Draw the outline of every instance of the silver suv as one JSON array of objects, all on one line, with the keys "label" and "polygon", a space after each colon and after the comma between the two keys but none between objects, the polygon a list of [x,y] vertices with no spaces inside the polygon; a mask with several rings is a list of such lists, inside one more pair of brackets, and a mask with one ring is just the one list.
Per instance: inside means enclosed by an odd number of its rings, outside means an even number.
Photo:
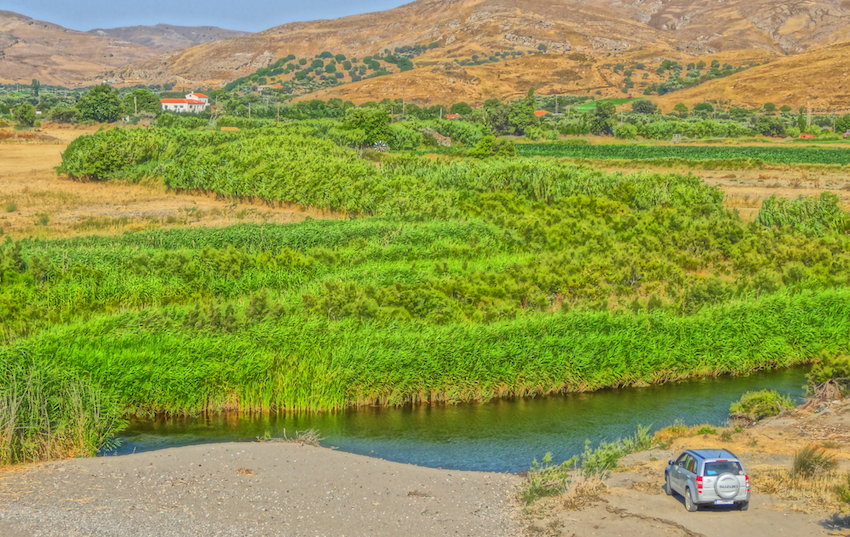
[{"label": "silver suv", "polygon": [[712,450],[686,450],[675,461],[671,459],[665,470],[666,490],[667,495],[672,495],[675,491],[684,497],[686,509],[691,512],[697,511],[701,505],[735,505],[741,510],[748,510],[750,495],[749,479],[740,460],[732,453],[726,449]]}]

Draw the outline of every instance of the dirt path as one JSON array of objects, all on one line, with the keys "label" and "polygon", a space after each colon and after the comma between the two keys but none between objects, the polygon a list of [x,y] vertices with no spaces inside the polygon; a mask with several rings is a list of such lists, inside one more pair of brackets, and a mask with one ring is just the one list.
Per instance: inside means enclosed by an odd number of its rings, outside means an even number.
[{"label": "dirt path", "polygon": [[512,476],[428,469],[313,447],[279,443],[230,443],[171,449],[129,456],[75,460],[30,466],[0,473],[0,537],[55,535],[188,536],[211,535],[363,536],[442,535],[490,536],[516,535],[518,526],[512,519],[509,497],[518,479]]}]

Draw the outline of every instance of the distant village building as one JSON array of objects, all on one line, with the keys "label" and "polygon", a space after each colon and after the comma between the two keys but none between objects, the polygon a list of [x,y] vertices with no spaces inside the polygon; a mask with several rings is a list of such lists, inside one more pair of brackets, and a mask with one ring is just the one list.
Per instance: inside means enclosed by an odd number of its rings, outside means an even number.
[{"label": "distant village building", "polygon": [[209,106],[209,98],[205,94],[199,93],[191,92],[186,95],[184,99],[161,99],[161,106],[163,111],[170,111],[180,113],[199,113],[205,111]]}]

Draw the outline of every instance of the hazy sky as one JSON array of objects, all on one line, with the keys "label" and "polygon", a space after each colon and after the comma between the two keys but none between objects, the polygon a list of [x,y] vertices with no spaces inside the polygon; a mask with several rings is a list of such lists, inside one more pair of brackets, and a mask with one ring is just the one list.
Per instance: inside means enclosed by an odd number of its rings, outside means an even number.
[{"label": "hazy sky", "polygon": [[0,10],[7,10],[77,30],[87,31],[96,28],[107,28],[138,25],[150,25],[161,23],[188,26],[212,25],[234,30],[259,31],[289,22],[332,18],[361,13],[384,10],[407,3],[411,0],[197,0],[75,0],[0,0]]}]

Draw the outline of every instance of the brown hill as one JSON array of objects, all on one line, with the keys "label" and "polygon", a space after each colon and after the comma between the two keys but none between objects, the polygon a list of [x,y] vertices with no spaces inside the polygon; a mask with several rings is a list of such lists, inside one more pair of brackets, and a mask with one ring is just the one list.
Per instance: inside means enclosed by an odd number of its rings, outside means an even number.
[{"label": "brown hill", "polygon": [[224,29],[212,26],[187,27],[164,24],[158,24],[154,26],[136,26],[107,29],[94,29],[88,32],[95,35],[136,43],[151,49],[161,54],[178,50],[222,39],[245,36],[248,32]]},{"label": "brown hill", "polygon": [[114,38],[107,38],[72,30],[7,11],[0,11],[0,82],[29,82],[35,78],[46,84],[72,84],[84,82],[107,70],[118,68],[156,55],[155,51],[141,45]]},{"label": "brown hill", "polygon": [[820,48],[803,54],[781,58],[766,65],[759,66],[723,79],[713,80],[696,87],[662,96],[659,100],[665,110],[670,111],[676,103],[682,102],[689,106],[705,101],[714,102],[718,100],[755,107],[771,102],[779,106],[786,104],[793,107],[809,105],[818,112],[831,112],[850,113],[850,42]]},{"label": "brown hill", "polygon": [[436,61],[518,47],[533,48],[545,43],[551,52],[579,51],[599,57],[614,57],[637,48],[662,53],[678,52],[682,55],[702,55],[744,50],[761,50],[776,54],[794,53],[850,39],[850,0],[651,0],[419,0],[392,10],[330,20],[288,24],[245,37],[216,41],[136,64],[113,74],[131,84],[140,81],[173,81],[214,85],[238,78],[287,55],[310,56],[325,50],[348,55],[363,55],[407,45],[439,42],[442,46],[421,59]]}]

